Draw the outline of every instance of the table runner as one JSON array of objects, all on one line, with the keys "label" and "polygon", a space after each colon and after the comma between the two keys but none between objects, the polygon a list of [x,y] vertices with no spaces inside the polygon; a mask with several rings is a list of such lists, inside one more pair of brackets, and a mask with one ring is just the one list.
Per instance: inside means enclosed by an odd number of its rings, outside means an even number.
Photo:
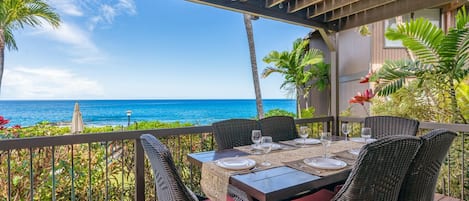
[{"label": "table runner", "polygon": [[[202,163],[202,171],[201,186],[203,191],[207,197],[214,201],[221,201],[226,199],[226,197],[230,176],[236,174],[245,173],[249,173],[249,171],[245,171],[227,170],[216,165],[215,162],[211,161]],[[266,160],[273,165],[266,167],[260,165],[263,160],[264,155],[253,155],[243,156],[239,158],[249,158],[256,161],[256,171],[271,168],[282,166],[296,161],[306,159],[304,158],[318,157],[323,155],[323,149],[322,145],[318,145],[290,150],[284,150],[276,152],[272,152],[266,155]],[[336,153],[348,150],[354,148],[359,148],[365,144],[361,143],[340,141],[333,141],[329,149],[329,153]],[[315,175],[321,176],[320,173]]]}]

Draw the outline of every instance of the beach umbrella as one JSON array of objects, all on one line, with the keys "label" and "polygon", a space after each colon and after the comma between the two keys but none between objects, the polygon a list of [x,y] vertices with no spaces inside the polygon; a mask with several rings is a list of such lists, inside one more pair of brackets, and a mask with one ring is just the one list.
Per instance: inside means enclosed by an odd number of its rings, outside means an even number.
[{"label": "beach umbrella", "polygon": [[75,103],[74,110],[72,118],[71,127],[71,132],[72,134],[76,134],[81,132],[84,130],[84,126],[81,112],[80,111],[79,104],[77,103]]}]

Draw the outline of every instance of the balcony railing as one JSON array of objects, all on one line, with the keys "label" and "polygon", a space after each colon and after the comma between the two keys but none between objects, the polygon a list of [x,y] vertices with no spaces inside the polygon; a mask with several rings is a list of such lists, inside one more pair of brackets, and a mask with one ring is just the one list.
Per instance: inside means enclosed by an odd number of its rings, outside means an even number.
[{"label": "balcony railing", "polygon": [[[211,126],[192,127],[105,133],[11,139],[0,140],[0,200],[137,200],[148,200],[155,199],[156,194],[149,164],[145,157],[139,138],[141,134],[149,133],[156,136],[166,144],[171,151],[175,162],[180,171],[182,178],[190,188],[199,192],[200,170],[190,165],[186,158],[188,153],[212,150],[217,147],[214,143]],[[464,142],[468,143],[469,125],[421,123],[422,133],[429,129],[446,128],[459,132],[458,139],[454,142],[447,161],[442,169],[441,181],[438,188],[440,192],[464,199],[468,197],[468,180],[469,174],[466,159],[467,147]],[[317,137],[322,130],[333,130],[334,117],[323,117],[322,118],[300,119],[296,120],[297,125],[309,125],[313,131],[313,136]],[[343,121],[354,122],[353,130],[358,130],[361,126],[362,118],[339,118],[339,122]],[[357,131],[351,134],[359,136]]]}]

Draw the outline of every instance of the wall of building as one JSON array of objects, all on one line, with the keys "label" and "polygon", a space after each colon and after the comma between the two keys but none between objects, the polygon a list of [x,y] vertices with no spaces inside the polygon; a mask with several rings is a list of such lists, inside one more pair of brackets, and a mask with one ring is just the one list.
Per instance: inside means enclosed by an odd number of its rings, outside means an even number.
[{"label": "wall of building", "polygon": [[362,92],[370,87],[368,84],[360,84],[359,82],[360,78],[366,75],[369,71],[372,51],[371,48],[371,37],[367,36],[363,36],[358,33],[356,29],[352,29],[343,31],[338,34],[337,48],[338,52],[339,91],[339,111],[344,111],[351,106],[351,111],[354,116],[365,116],[366,114],[361,106],[356,104],[349,104],[349,100],[359,92]]},{"label": "wall of building", "polygon": [[384,21],[379,21],[381,22],[377,22],[370,25],[371,26],[372,36],[371,34],[372,42],[372,47],[373,53],[371,59],[371,66],[373,70],[380,68],[383,63],[387,60],[396,60],[400,59],[405,58],[407,57],[407,53],[405,48],[386,48],[384,44],[385,36],[384,37],[385,30],[384,25]]}]

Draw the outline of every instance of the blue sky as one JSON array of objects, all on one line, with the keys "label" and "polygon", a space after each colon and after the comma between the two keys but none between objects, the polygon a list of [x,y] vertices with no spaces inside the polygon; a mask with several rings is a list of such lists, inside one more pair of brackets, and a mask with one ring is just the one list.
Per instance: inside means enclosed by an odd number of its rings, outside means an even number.
[{"label": "blue sky", "polygon": [[[6,51],[5,72],[0,99],[195,99],[254,98],[254,94],[246,33],[244,27],[243,14],[180,0],[54,0],[47,0],[61,16],[63,24],[57,29],[53,29],[48,25],[35,29],[28,28],[14,32],[19,51]],[[261,18],[253,23],[259,73],[268,65],[262,62],[262,58],[273,50],[290,50],[294,39],[307,35],[310,29],[303,27]],[[273,75],[260,81],[263,98],[287,98],[286,92],[279,89],[283,78],[279,75]]]}]

